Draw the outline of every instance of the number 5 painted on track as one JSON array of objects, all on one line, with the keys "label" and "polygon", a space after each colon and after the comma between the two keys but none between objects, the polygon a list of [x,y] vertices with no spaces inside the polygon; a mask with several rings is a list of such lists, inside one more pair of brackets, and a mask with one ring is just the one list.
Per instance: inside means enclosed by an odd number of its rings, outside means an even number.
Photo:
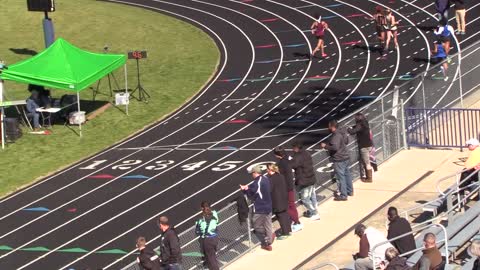
[{"label": "number 5 painted on track", "polygon": [[217,167],[213,167],[212,170],[213,171],[224,171],[231,170],[237,167],[236,163],[237,164],[243,163],[243,161],[227,161],[217,165]]}]

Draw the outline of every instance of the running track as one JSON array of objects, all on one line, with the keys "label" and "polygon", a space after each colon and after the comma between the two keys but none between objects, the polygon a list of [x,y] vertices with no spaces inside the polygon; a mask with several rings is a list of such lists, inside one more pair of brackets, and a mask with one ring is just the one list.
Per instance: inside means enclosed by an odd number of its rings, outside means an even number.
[{"label": "running track", "polygon": [[[200,28],[212,37],[222,54],[218,71],[209,84],[190,102],[163,121],[121,143],[0,201],[0,269],[74,269],[95,268],[118,269],[131,261],[133,257],[116,254],[113,250],[133,251],[135,237],[143,235],[150,239],[159,235],[155,217],[167,214],[180,232],[192,225],[200,202],[205,199],[215,203],[217,208],[226,205],[237,192],[238,184],[251,181],[245,169],[255,163],[273,160],[269,150],[280,143],[287,145],[294,140],[300,140],[313,147],[326,135],[325,126],[328,119],[344,117],[410,77],[429,68],[429,49],[433,41],[432,33],[420,29],[415,25],[434,26],[432,0],[247,0],[241,1],[221,0],[114,0],[118,4],[128,4],[135,8],[145,8],[184,20]],[[377,52],[373,23],[365,19],[377,4],[392,8],[401,24],[398,50],[389,53],[387,59],[382,60]],[[310,62],[303,57],[312,50],[314,40],[308,32],[313,14],[321,14],[331,27],[326,39],[328,57]],[[480,3],[467,10],[468,35],[459,37],[453,44],[452,54],[478,40],[480,36],[474,29],[480,29]],[[456,69],[450,69],[450,81],[442,84],[444,95],[439,96],[438,106],[446,105]],[[414,85],[401,96],[406,99],[420,87]]]}]

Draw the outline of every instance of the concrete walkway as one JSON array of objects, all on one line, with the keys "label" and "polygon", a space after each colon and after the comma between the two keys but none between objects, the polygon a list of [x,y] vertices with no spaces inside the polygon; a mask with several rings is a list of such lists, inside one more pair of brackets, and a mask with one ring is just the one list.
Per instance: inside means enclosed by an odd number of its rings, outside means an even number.
[{"label": "concrete walkway", "polygon": [[[345,202],[336,202],[331,199],[319,206],[320,221],[301,220],[306,227],[286,240],[276,241],[273,245],[273,252],[268,252],[257,248],[232,264],[226,269],[293,269],[300,263],[314,254],[319,250],[338,241],[339,236],[350,232],[353,226],[378,210],[383,208],[391,200],[395,199],[398,193],[403,191],[420,181],[428,179],[438,179],[442,176],[462,169],[453,162],[458,161],[459,157],[463,157],[467,154],[450,150],[424,150],[414,149],[400,152],[397,156],[382,165],[379,172],[375,176],[375,181],[372,185],[357,181],[354,185],[356,195]],[[343,260],[350,260],[351,256],[358,249],[358,239],[354,239],[346,250],[347,254],[342,254]],[[335,263],[337,256],[331,254],[327,261]],[[430,171],[436,172],[425,179],[419,180]],[[436,188],[430,183],[431,192]]]}]

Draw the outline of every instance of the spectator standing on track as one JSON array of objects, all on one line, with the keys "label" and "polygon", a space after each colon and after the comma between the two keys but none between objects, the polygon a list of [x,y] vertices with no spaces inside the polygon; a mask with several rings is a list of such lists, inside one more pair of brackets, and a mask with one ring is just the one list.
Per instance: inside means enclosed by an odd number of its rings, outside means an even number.
[{"label": "spectator standing on track", "polygon": [[274,235],[272,225],[272,204],[270,182],[268,178],[262,175],[261,167],[258,165],[252,168],[249,172],[255,180],[249,185],[240,185],[240,189],[253,201],[253,213],[252,222],[253,220],[254,233],[261,243],[261,248],[268,251],[272,251],[272,244],[274,239]]},{"label": "spectator standing on track", "polygon": [[319,50],[321,52],[321,56],[325,58],[327,55],[324,50],[325,45],[324,44],[324,37],[325,33],[328,29],[328,25],[325,21],[321,19],[321,16],[319,16],[318,19],[313,22],[311,26],[311,31],[317,39],[317,44],[311,55],[311,60]]},{"label": "spectator standing on track", "polygon": [[295,200],[295,189],[293,177],[293,170],[290,164],[288,159],[289,157],[282,146],[274,148],[273,154],[277,159],[277,165],[279,169],[280,174],[284,176],[288,192],[288,214],[292,222],[291,231],[294,232],[300,231],[304,227],[300,222]]},{"label": "spectator standing on track", "polygon": [[432,52],[432,57],[431,61],[433,65],[437,64],[442,63],[441,68],[440,66],[443,75],[443,79],[445,82],[448,81],[448,62],[446,61],[447,55],[445,50],[443,46],[440,41],[436,41],[433,45]]},{"label": "spectator standing on track", "polygon": [[466,33],[466,22],[465,18],[466,12],[465,0],[454,0],[454,5],[456,17],[457,26],[457,30],[456,33],[460,35],[465,35]]},{"label": "spectator standing on track", "polygon": [[441,254],[436,245],[436,236],[432,233],[427,233],[424,237],[424,245],[425,249],[423,251],[423,255],[417,263],[412,269],[419,270],[432,270],[439,269],[444,263]]},{"label": "spectator standing on track", "polygon": [[395,17],[392,12],[391,9],[386,9],[385,13],[385,17],[386,23],[384,27],[386,32],[386,41],[385,48],[388,52],[389,48],[389,45],[392,38],[393,38],[394,42],[394,48],[397,49],[398,47],[398,23],[395,18]]},{"label": "spectator standing on track", "polygon": [[204,264],[210,270],[216,270],[220,269],[218,261],[216,255],[218,244],[218,233],[217,228],[219,220],[218,215],[216,211],[211,209],[208,202],[205,201],[201,203],[202,216],[196,223],[196,234],[199,238],[200,245],[203,256]]},{"label": "spectator standing on track", "polygon": [[143,269],[148,270],[161,270],[161,265],[160,260],[158,256],[153,250],[146,246],[146,241],[145,237],[139,237],[136,242],[136,246],[140,253],[138,257],[137,256],[137,261]]},{"label": "spectator standing on track", "polygon": [[272,206],[273,212],[277,218],[280,225],[280,234],[277,240],[284,240],[290,236],[291,228],[291,222],[287,211],[288,209],[288,191],[285,178],[282,174],[281,176],[278,166],[273,163],[267,165],[267,170],[270,182],[272,198]]},{"label": "spectator standing on track", "polygon": [[386,250],[385,254],[385,258],[388,263],[389,264],[385,264],[383,261],[380,265],[380,269],[383,270],[408,270],[412,269],[407,265],[407,259],[399,256],[399,252],[396,248],[392,247],[391,247]]},{"label": "spectator standing on track", "polygon": [[[387,239],[391,239],[407,233],[411,233],[412,231],[411,227],[408,221],[404,218],[398,216],[398,210],[394,207],[389,207],[387,215],[390,222],[388,228]],[[391,241],[392,244],[401,255],[412,250],[416,248],[415,240],[413,234],[409,234],[399,239]]]},{"label": "spectator standing on track", "polygon": [[[372,269],[373,263],[373,257],[375,257],[376,264],[385,261],[385,256],[386,250],[392,246],[387,240],[383,234],[383,233],[374,228],[370,227],[367,228],[364,224],[360,224],[356,226],[354,233],[360,238],[359,245],[359,252],[353,256],[355,260],[354,266],[355,270],[363,270]],[[377,247],[376,247],[379,243],[387,242]],[[375,246],[375,248],[372,252],[372,250]]]},{"label": "spectator standing on track", "polygon": [[373,169],[370,163],[370,153],[373,147],[373,143],[371,137],[371,133],[368,121],[365,116],[361,113],[357,113],[355,116],[355,126],[347,130],[350,135],[356,135],[359,154],[359,165],[360,175],[363,182],[367,182],[369,183],[373,182]]},{"label": "spectator standing on track", "polygon": [[448,22],[448,13],[450,5],[450,1],[448,0],[435,0],[435,8],[437,12],[437,17],[439,22],[442,20],[447,20]]},{"label": "spectator standing on track", "polygon": [[311,155],[303,148],[303,144],[299,142],[295,142],[292,144],[293,150],[293,155],[290,161],[290,166],[294,169],[295,175],[295,183],[299,192],[300,198],[307,211],[303,213],[304,216],[309,218],[312,220],[316,220],[320,219],[317,209],[317,200],[315,190],[316,179],[315,172],[313,166],[313,161]]},{"label": "spectator standing on track", "polygon": [[339,129],[338,124],[336,120],[329,121],[328,128],[332,135],[328,144],[322,142],[320,145],[321,148],[329,151],[330,158],[333,163],[333,167],[338,187],[340,194],[335,194],[334,201],[347,201],[349,196],[353,196],[354,194],[352,179],[349,166],[349,162],[350,158],[347,147],[349,139],[347,131],[344,129]]},{"label": "spectator standing on track", "polygon": [[471,245],[468,249],[468,251],[472,256],[476,256],[476,259],[472,268],[472,270],[480,270],[480,240],[474,240]]},{"label": "spectator standing on track", "polygon": [[180,242],[177,234],[172,226],[170,226],[168,217],[164,216],[160,216],[158,224],[160,229],[162,233],[160,240],[161,246],[160,245],[161,256],[161,262],[163,270],[182,270],[181,263],[182,258]]}]

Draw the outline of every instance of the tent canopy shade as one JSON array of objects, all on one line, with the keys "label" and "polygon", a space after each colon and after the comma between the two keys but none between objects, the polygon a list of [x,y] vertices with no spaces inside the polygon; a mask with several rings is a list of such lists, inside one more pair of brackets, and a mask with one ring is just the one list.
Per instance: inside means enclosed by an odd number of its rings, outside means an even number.
[{"label": "tent canopy shade", "polygon": [[40,53],[28,59],[11,65],[0,74],[0,78],[4,80],[9,80],[24,83],[38,85],[77,92],[81,91],[119,67],[125,64],[126,60],[126,55],[113,54],[95,53],[86,51],[74,46],[60,37],[49,47]]}]

